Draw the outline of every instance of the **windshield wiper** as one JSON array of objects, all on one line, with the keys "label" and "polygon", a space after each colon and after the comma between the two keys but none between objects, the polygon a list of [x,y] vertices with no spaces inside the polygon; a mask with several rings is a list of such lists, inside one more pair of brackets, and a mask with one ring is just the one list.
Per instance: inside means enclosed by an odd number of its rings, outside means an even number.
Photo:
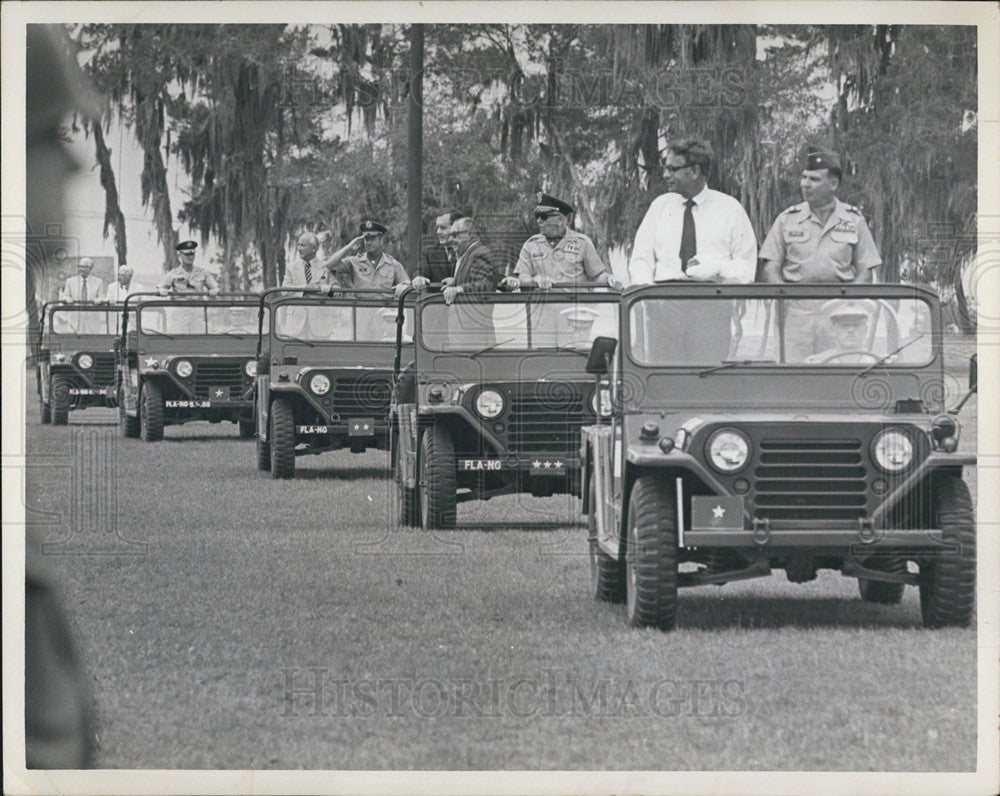
[{"label": "windshield wiper", "polygon": [[486,346],[470,355],[470,358],[475,358],[484,353],[503,345],[514,342],[514,337],[506,340],[494,342],[494,343]]},{"label": "windshield wiper", "polygon": [[[584,350],[568,346],[556,346],[553,350],[560,352],[573,353],[585,357],[589,357],[589,350]],[[547,349],[535,349],[538,350],[549,350]]]},{"label": "windshield wiper", "polygon": [[305,344],[310,347],[314,347],[318,344],[316,342],[296,337],[280,337],[284,341],[288,341]]},{"label": "windshield wiper", "polygon": [[770,359],[746,359],[742,360],[726,360],[720,365],[700,371],[697,375],[701,378],[714,373],[724,370],[739,366],[744,366],[770,364],[776,364],[776,360]]},{"label": "windshield wiper", "polygon": [[901,345],[891,352],[888,353],[861,371],[857,376],[863,377],[873,370],[883,365],[891,358],[907,347],[921,339],[926,335],[921,334]]}]

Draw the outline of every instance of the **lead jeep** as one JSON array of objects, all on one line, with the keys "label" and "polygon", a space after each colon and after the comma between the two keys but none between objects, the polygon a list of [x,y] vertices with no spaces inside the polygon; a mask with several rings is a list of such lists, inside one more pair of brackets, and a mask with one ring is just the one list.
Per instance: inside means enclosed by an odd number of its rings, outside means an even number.
[{"label": "lead jeep", "polygon": [[[388,413],[392,383],[392,366],[396,352],[397,304],[390,291],[358,290],[330,295],[320,288],[271,288],[261,295],[260,308],[270,307],[273,324],[260,336],[255,390],[256,450],[258,468],[278,479],[294,478],[296,457],[346,449],[358,454],[370,448],[388,450]],[[405,309],[400,309],[400,336],[407,325]]]},{"label": "lead jeep", "polygon": [[41,310],[39,346],[36,375],[42,424],[67,425],[70,410],[80,410],[92,407],[115,407],[115,345],[122,306],[114,304],[95,304],[59,301],[46,303]]},{"label": "lead jeep", "polygon": [[931,291],[913,286],[865,285],[834,286],[712,285],[686,283],[648,286],[628,291],[622,301],[619,351],[612,340],[596,340],[587,367],[613,395],[611,420],[583,429],[581,456],[585,461],[584,511],[588,515],[594,592],[598,599],[626,603],[629,624],[670,630],[675,626],[679,587],[723,583],[784,570],[789,581],[805,583],[825,567],[858,579],[861,598],[870,602],[898,604],[906,585],[917,585],[925,627],[966,626],[973,616],[976,566],[974,510],[962,469],[975,464],[975,455],[958,451],[960,428],[956,413],[975,389],[975,360],[970,364],[970,390],[955,409],[947,411],[940,302]]},{"label": "lead jeep", "polygon": [[162,440],[165,426],[198,421],[237,423],[241,439],[253,436],[252,388],[256,365],[254,355],[258,333],[257,296],[175,294],[169,297],[141,293],[130,295],[125,302],[117,372],[120,429],[124,437],[139,437],[148,442]]},{"label": "lead jeep", "polygon": [[[398,378],[391,412],[395,441],[392,457],[400,522],[429,529],[454,527],[458,502],[521,492],[543,497],[555,494],[579,494],[579,436],[582,425],[593,423],[603,406],[584,367],[594,336],[617,333],[618,294],[557,285],[553,290],[460,296],[449,306],[440,294],[427,294],[416,303],[414,364]],[[602,411],[611,411],[606,399]]]}]

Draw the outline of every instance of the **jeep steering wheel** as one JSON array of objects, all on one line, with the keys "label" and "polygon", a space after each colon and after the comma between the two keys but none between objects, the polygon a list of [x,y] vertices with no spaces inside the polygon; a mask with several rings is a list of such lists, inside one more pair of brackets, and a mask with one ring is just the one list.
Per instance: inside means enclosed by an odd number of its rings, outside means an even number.
[{"label": "jeep steering wheel", "polygon": [[857,356],[859,355],[869,357],[873,362],[877,362],[879,359],[878,355],[870,351],[857,349],[859,350],[851,350],[836,352],[828,356],[820,361],[824,364],[829,363],[848,356]]}]

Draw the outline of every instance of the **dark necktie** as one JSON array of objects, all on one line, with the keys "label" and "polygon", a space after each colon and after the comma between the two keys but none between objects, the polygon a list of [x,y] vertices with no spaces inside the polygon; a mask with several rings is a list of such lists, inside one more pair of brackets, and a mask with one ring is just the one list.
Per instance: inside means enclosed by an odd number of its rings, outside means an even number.
[{"label": "dark necktie", "polygon": [[689,198],[685,203],[685,208],[679,254],[683,272],[686,273],[687,269],[687,261],[696,255],[697,248],[696,235],[695,226],[692,209],[695,203],[694,200]]},{"label": "dark necktie", "polygon": [[305,277],[307,285],[311,283],[312,278],[312,274],[310,264],[307,260],[304,263],[304,269]]},{"label": "dark necktie", "polygon": [[85,276],[81,281],[81,293],[80,300],[85,303],[88,299],[87,281]]}]

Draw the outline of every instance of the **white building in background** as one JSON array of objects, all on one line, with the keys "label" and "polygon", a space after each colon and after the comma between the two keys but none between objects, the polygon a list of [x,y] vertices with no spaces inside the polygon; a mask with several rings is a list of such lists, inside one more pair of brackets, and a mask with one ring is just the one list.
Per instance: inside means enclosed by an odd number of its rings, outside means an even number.
[{"label": "white building in background", "polygon": [[[141,200],[141,178],[143,155],[132,132],[115,121],[105,134],[118,189],[120,206],[125,219],[128,264],[134,268],[134,280],[144,285],[155,286],[164,271],[165,258],[162,244],[158,240],[151,207],[143,208]],[[117,263],[113,229],[109,229],[107,240],[103,235],[105,196],[96,159],[93,139],[80,130],[73,138],[73,151],[82,167],[75,179],[69,184],[66,197],[66,235],[74,239],[74,254],[79,251],[79,256],[106,257]],[[178,212],[188,195],[191,184],[173,159],[166,163],[172,216],[181,239],[188,237],[200,241],[200,235],[176,222]],[[197,264],[217,274],[218,266],[210,260],[218,251],[210,239],[208,246],[199,250]]]}]

